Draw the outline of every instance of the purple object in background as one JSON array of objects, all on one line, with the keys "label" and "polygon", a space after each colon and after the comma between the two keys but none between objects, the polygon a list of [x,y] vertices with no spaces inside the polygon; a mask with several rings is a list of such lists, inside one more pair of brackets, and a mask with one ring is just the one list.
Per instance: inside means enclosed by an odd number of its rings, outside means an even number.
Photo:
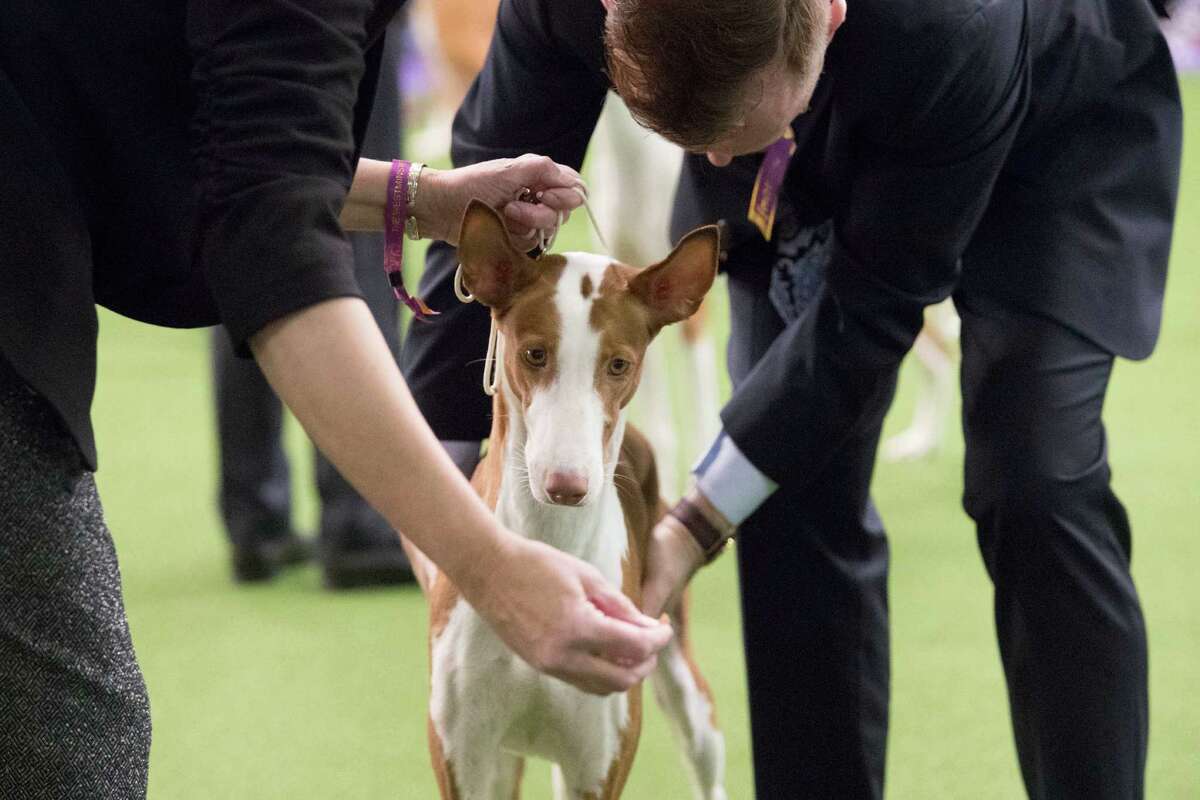
[{"label": "purple object in background", "polygon": [[430,67],[413,37],[411,25],[404,25],[402,29],[402,55],[399,72],[401,96],[407,98],[415,98],[424,96],[434,82]]},{"label": "purple object in background", "polygon": [[1169,44],[1177,69],[1181,72],[1193,72],[1200,71],[1200,0],[1178,0],[1170,5],[1171,19],[1163,21],[1163,30]]}]

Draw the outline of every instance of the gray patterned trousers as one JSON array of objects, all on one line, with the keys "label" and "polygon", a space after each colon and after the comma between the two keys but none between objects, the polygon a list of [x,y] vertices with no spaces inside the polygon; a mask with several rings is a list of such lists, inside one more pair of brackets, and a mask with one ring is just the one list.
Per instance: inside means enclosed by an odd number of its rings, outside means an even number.
[{"label": "gray patterned trousers", "polygon": [[117,562],[92,475],[82,467],[78,451],[47,403],[27,388],[0,357],[0,798],[7,800],[131,799],[145,797],[151,729],[148,697],[127,626]]}]

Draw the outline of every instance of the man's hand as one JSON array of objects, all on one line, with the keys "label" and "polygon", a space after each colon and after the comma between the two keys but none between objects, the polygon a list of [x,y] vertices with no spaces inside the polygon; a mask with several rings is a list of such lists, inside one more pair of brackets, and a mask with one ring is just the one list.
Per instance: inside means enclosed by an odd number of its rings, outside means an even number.
[{"label": "man's hand", "polygon": [[504,536],[501,550],[476,572],[477,577],[459,585],[467,599],[512,650],[536,669],[596,695],[628,690],[643,680],[655,667],[657,654],[672,637],[671,627],[640,613],[631,601],[590,565],[546,545],[514,536]]},{"label": "man's hand", "polygon": [[650,617],[657,618],[672,604],[697,570],[704,563],[704,555],[692,534],[674,517],[666,515],[655,527],[652,533],[647,559],[646,572],[643,583],[642,609]]}]

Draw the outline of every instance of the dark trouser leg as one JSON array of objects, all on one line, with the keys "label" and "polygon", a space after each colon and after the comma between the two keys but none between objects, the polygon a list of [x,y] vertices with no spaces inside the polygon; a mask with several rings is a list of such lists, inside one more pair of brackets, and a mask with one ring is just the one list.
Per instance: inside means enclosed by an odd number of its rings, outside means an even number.
[{"label": "dark trouser leg", "polygon": [[225,329],[215,329],[212,336],[212,352],[220,469],[220,507],[229,537],[234,544],[252,544],[270,535],[285,532],[290,528],[290,478],[287,460],[281,444],[282,406],[254,360],[237,357]]},{"label": "dark trouser leg", "polygon": [[965,507],[977,524],[980,549],[995,587],[995,619],[1008,687],[1019,760],[1028,792],[1036,800],[1064,798],[1095,800],[1141,798],[1148,729],[1146,636],[1137,594],[1129,571],[1130,529],[1125,510],[1111,489],[1101,412],[1114,357],[1066,328],[1044,318],[1003,310],[971,297],[958,299],[962,323],[964,427],[967,442]]},{"label": "dark trouser leg", "polygon": [[[857,435],[813,485],[793,494],[782,488],[742,525],[736,549],[739,566],[757,796],[769,800],[780,798],[879,798],[882,794],[888,708],[889,668],[886,588],[888,552],[882,525],[869,500],[868,491],[879,428]],[[731,319],[730,372],[736,386],[783,328],[758,278],[730,276]]]},{"label": "dark trouser leg", "polygon": [[[320,537],[336,545],[340,538],[362,536],[375,541],[397,539],[389,524],[358,493],[340,474],[318,449],[315,453],[315,472],[321,504]],[[356,276],[365,299],[393,355],[397,357],[399,350],[399,328],[397,304],[383,269],[383,249],[382,234],[359,234],[350,236],[355,256]]]},{"label": "dark trouser leg", "polygon": [[62,431],[48,404],[24,390],[7,366],[0,361],[0,797],[27,800],[137,800],[145,797],[151,729],[148,697],[133,650],[122,601],[120,577],[112,541],[104,521],[92,474],[83,470],[76,446]]}]

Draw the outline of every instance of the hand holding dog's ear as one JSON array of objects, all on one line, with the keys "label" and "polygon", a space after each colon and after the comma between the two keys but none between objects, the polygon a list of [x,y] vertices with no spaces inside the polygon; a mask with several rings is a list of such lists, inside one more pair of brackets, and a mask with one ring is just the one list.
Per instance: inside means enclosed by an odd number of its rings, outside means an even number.
[{"label": "hand holding dog's ear", "polygon": [[[497,159],[446,171],[427,170],[422,180],[415,211],[424,236],[459,245],[459,225],[470,202],[476,199],[499,211],[506,228],[522,252],[534,248],[536,229],[552,230],[576,208],[582,204],[584,198],[572,187],[583,187],[583,181],[579,173],[546,157],[527,154],[515,159]],[[533,203],[516,199],[527,189],[540,201]]]}]

